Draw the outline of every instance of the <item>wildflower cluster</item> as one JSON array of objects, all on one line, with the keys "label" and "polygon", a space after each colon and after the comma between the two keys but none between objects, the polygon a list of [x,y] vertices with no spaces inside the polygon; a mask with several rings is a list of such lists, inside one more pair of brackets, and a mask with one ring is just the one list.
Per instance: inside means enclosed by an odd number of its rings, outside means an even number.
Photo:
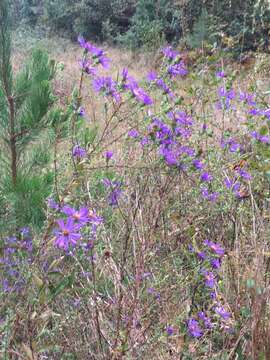
[{"label": "wildflower cluster", "polygon": [[93,241],[95,238],[98,226],[103,223],[103,219],[97,215],[95,211],[92,211],[85,207],[78,208],[78,210],[66,205],[62,207],[61,212],[67,217],[64,219],[60,219],[56,221],[58,226],[55,230],[55,244],[58,248],[63,249],[67,251],[72,250],[77,246],[79,246],[87,250],[91,248]]},{"label": "wildflower cluster", "polygon": [[226,330],[226,331],[231,330],[232,321],[230,312],[227,311],[219,299],[219,271],[222,265],[222,261],[225,254],[225,251],[221,244],[213,242],[207,239],[203,243],[203,250],[196,250],[190,245],[189,250],[195,257],[199,264],[200,269],[198,283],[201,293],[202,304],[203,310],[195,312],[192,317],[187,320],[187,330],[190,336],[197,338],[201,337],[208,329],[219,328]]},{"label": "wildflower cluster", "polygon": [[2,278],[1,291],[4,293],[20,293],[26,284],[27,280],[25,276],[23,271],[24,267],[32,263],[33,257],[33,244],[32,239],[29,228],[23,228],[18,231],[18,236],[11,236],[4,239],[3,248],[3,256],[0,260],[0,262],[3,279]]}]

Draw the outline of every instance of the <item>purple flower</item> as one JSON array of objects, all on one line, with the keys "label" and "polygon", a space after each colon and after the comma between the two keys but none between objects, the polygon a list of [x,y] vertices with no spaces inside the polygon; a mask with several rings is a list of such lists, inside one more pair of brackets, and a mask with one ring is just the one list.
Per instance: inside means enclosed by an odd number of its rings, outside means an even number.
[{"label": "purple flower", "polygon": [[186,112],[182,111],[178,111],[174,112],[170,112],[167,114],[170,119],[174,121],[179,125],[184,126],[192,126],[194,122],[192,118]]},{"label": "purple flower", "polygon": [[85,111],[84,107],[80,107],[78,110],[78,115],[82,117],[85,116]]},{"label": "purple flower", "polygon": [[170,47],[167,47],[163,49],[162,50],[162,54],[163,52],[164,56],[171,60],[174,60],[178,55],[179,57],[179,54],[169,46]]},{"label": "purple flower", "polygon": [[213,288],[215,287],[215,277],[213,273],[212,272],[204,271],[203,272],[205,283],[206,286],[212,289]]},{"label": "purple flower", "polygon": [[259,136],[259,141],[266,144],[270,144],[270,136],[262,135]]},{"label": "purple flower", "polygon": [[103,223],[103,218],[97,215],[96,211],[92,209],[93,210],[89,210],[89,223],[91,223],[94,227],[95,230],[97,226]]},{"label": "purple flower", "polygon": [[211,258],[210,263],[214,270],[215,269],[219,269],[221,265],[220,259],[212,259]]},{"label": "purple flower", "polygon": [[113,152],[111,151],[106,151],[104,154],[104,156],[107,162],[113,157]]},{"label": "purple flower", "polygon": [[205,252],[201,251],[202,252],[198,252],[197,255],[200,260],[205,260],[206,259],[206,255]]},{"label": "purple flower", "polygon": [[151,82],[152,81],[156,81],[156,80],[158,77],[157,73],[154,71],[150,71],[147,76],[147,80]]},{"label": "purple flower", "polygon": [[139,135],[138,131],[135,129],[133,129],[128,132],[128,136],[133,138],[137,138]]},{"label": "purple flower", "polygon": [[218,198],[219,197],[219,193],[217,192],[210,193],[208,189],[204,187],[202,188],[201,189],[201,193],[203,197],[207,200],[211,202],[215,202]]},{"label": "purple flower", "polygon": [[78,36],[78,41],[81,47],[83,48],[92,55],[93,59],[98,63],[96,64],[101,64],[105,69],[109,68],[110,61],[111,60],[106,57],[104,50],[101,49],[86,41],[85,40],[82,36]]},{"label": "purple flower", "polygon": [[96,92],[104,92],[106,96],[111,96],[118,102],[122,101],[121,100],[121,97],[116,88],[116,84],[112,79],[111,77],[96,77],[93,81],[93,87]]},{"label": "purple flower", "polygon": [[219,244],[208,240],[207,238],[204,242],[204,245],[208,246],[208,247],[218,255],[221,256],[223,256],[225,252],[224,248]]},{"label": "purple flower", "polygon": [[167,70],[168,74],[172,77],[180,76],[184,76],[188,74],[188,71],[186,67],[184,62],[182,61],[179,63],[170,65]]},{"label": "purple flower", "polygon": [[239,98],[241,101],[248,102],[246,103],[250,106],[256,106],[256,102],[254,100],[255,95],[253,94],[249,94],[245,92],[240,91],[239,94]]},{"label": "purple flower", "polygon": [[78,158],[76,159],[81,159],[86,157],[87,156],[87,152],[86,149],[83,148],[78,145],[75,145],[73,148],[72,153],[73,157]]},{"label": "purple flower", "polygon": [[166,332],[168,336],[172,336],[174,333],[174,328],[170,326],[167,326],[166,328]]},{"label": "purple flower", "polygon": [[80,35],[78,37],[78,41],[81,47],[84,48],[86,47],[86,42],[84,38]]},{"label": "purple flower", "polygon": [[233,142],[230,144],[230,151],[233,152],[237,152],[240,148],[240,144]]},{"label": "purple flower", "polygon": [[220,78],[225,78],[225,76],[226,76],[224,71],[219,71],[216,73],[216,77],[222,79]]},{"label": "purple flower", "polygon": [[171,97],[175,97],[175,96],[167,84],[161,79],[157,79],[156,82],[157,87],[163,90],[164,94],[168,94]]},{"label": "purple flower", "polygon": [[192,162],[194,166],[197,170],[202,170],[204,167],[204,165],[200,160],[196,159],[192,161]]},{"label": "purple flower", "polygon": [[256,131],[252,131],[251,134],[252,137],[256,139],[256,140],[261,142],[264,143],[269,144],[270,142],[270,136],[265,135],[261,135],[257,132]]},{"label": "purple flower", "polygon": [[138,87],[131,87],[131,89],[130,89],[132,93],[137,100],[145,105],[151,105],[153,104],[153,100],[151,98],[142,88]]},{"label": "purple flower", "polygon": [[197,338],[201,337],[202,335],[203,334],[198,321],[192,318],[187,321],[188,332],[190,336]]},{"label": "purple flower", "polygon": [[79,63],[80,67],[89,75],[96,76],[97,72],[97,70],[93,65],[91,62],[86,59],[82,59],[84,60],[80,60]]},{"label": "purple flower", "polygon": [[54,199],[50,198],[47,199],[47,204],[49,208],[59,211],[57,210],[60,210],[61,207],[60,206]]},{"label": "purple flower", "polygon": [[213,327],[213,324],[212,324],[210,319],[207,317],[203,311],[199,311],[201,312],[198,312],[198,315],[199,319],[203,321],[204,322],[204,326],[209,329]]},{"label": "purple flower", "polygon": [[110,189],[110,192],[108,196],[108,202],[110,206],[117,206],[120,198],[122,194],[121,185],[122,185],[120,182],[116,181],[112,181],[106,178],[104,180],[103,178],[103,183],[106,187]]},{"label": "purple flower", "polygon": [[160,300],[161,298],[161,296],[159,292],[155,289],[151,287],[150,287],[148,288],[147,289],[147,293],[155,296],[157,300]]},{"label": "purple flower", "polygon": [[222,306],[216,306],[215,308],[215,312],[221,317],[225,320],[228,320],[231,316],[231,314],[225,310]]},{"label": "purple flower", "polygon": [[203,172],[201,175],[201,181],[206,182],[211,182],[213,180],[213,176],[207,172]]},{"label": "purple flower", "polygon": [[240,169],[237,170],[237,171],[240,176],[241,177],[246,180],[251,180],[252,178],[251,174],[245,170],[240,168]]},{"label": "purple flower", "polygon": [[84,225],[89,222],[89,212],[88,208],[83,207],[78,210],[75,209],[69,206],[64,206],[62,210],[62,212],[66,215],[70,217],[74,220],[74,222],[80,225]]},{"label": "purple flower", "polygon": [[63,219],[57,220],[57,223],[59,228],[55,232],[56,237],[55,244],[58,247],[67,250],[70,245],[74,246],[76,245],[78,240],[82,237],[80,233],[78,233],[78,225],[75,225],[74,222],[73,218],[68,218],[66,222],[66,224]]}]

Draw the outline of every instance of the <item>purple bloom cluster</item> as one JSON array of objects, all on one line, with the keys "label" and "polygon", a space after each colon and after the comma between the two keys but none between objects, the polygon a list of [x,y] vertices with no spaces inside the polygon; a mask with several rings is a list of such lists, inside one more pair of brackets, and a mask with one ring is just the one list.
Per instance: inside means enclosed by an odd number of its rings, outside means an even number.
[{"label": "purple bloom cluster", "polygon": [[19,230],[19,231],[17,236],[11,236],[4,239],[4,248],[2,257],[0,259],[1,272],[0,287],[0,291],[7,293],[12,293],[14,292],[19,293],[23,288],[26,283],[26,280],[23,271],[24,267],[29,265],[33,259],[33,243],[31,235],[29,228],[23,228]]},{"label": "purple bloom cluster", "polygon": [[80,45],[86,52],[91,54],[93,61],[97,64],[101,64],[105,69],[109,68],[110,63],[110,59],[108,58],[107,57],[103,49],[98,48],[89,42],[87,42],[82,36],[78,36],[78,41]]},{"label": "purple bloom cluster", "polygon": [[234,90],[232,89],[227,90],[225,87],[220,87],[218,90],[218,96],[220,97],[220,101],[217,103],[217,107],[220,109],[227,109],[231,108],[232,104],[232,100],[235,99],[236,95]]},{"label": "purple bloom cluster", "polygon": [[270,144],[270,136],[266,135],[261,135],[256,131],[252,131],[250,135],[255,139],[260,142],[266,144]]},{"label": "purple bloom cluster", "polygon": [[144,89],[140,87],[138,83],[133,77],[128,74],[128,70],[127,69],[123,69],[122,74],[122,88],[125,90],[129,90],[134,98],[140,103],[144,105],[152,105],[153,101],[150,96],[146,93]]},{"label": "purple bloom cluster", "polygon": [[241,145],[233,138],[226,140],[222,140],[221,143],[221,147],[225,149],[227,147],[229,148],[230,152],[232,152],[233,153],[238,151],[241,150]]},{"label": "purple bloom cluster", "polygon": [[[216,294],[218,290],[218,279],[219,275],[218,272],[221,266],[225,251],[222,245],[206,239],[203,243],[204,249],[203,251],[196,251],[193,246],[189,247],[189,251],[196,256],[200,263],[201,268],[200,273],[200,277],[203,288],[205,289],[209,300],[208,312],[211,313],[211,317],[206,315],[205,311],[200,311],[187,321],[187,328],[190,336],[197,338],[203,335],[204,331],[214,327],[214,318],[220,322],[223,327],[225,321],[229,321],[231,314],[225,310],[221,303],[216,301]],[[206,303],[204,297],[204,309]],[[210,305],[214,300],[214,305]],[[218,315],[218,318],[215,316]]]},{"label": "purple bloom cluster", "polygon": [[166,94],[173,98],[175,97],[175,96],[170,88],[165,82],[163,79],[159,78],[156,72],[152,71],[148,73],[147,79],[148,81],[154,83],[158,88],[162,90],[164,94]]},{"label": "purple bloom cluster", "polygon": [[178,53],[170,47],[167,47],[162,50],[163,54],[169,63],[167,69],[167,73],[171,78],[178,76],[184,76],[188,74],[188,70],[187,69],[184,61],[180,59],[181,57],[179,53]]},{"label": "purple bloom cluster", "polygon": [[111,158],[112,160],[113,155],[113,152],[111,151],[107,151],[104,153],[104,157],[106,160],[107,163]]},{"label": "purple bloom cluster", "polygon": [[108,190],[110,191],[107,199],[110,206],[118,206],[118,203],[120,198],[122,194],[122,188],[121,190],[122,184],[122,183],[118,181],[114,181],[107,179],[109,178],[104,178],[106,179],[103,179],[103,183]]},{"label": "purple bloom cluster", "polygon": [[105,96],[110,96],[118,102],[122,101],[121,100],[121,96],[117,89],[117,85],[115,81],[109,76],[106,77],[102,76],[101,77],[97,76],[93,79],[93,87],[96,92],[99,92],[104,93]]},{"label": "purple bloom cluster", "polygon": [[[91,234],[92,238],[94,238],[97,228],[103,221],[101,217],[97,216],[95,212],[90,210],[86,207],[82,207],[78,210],[72,207],[66,205],[61,210],[64,215],[66,215],[66,219],[60,219],[56,221],[58,226],[55,230],[55,237],[56,235],[55,244],[57,247],[62,249],[67,250],[74,248],[82,238],[82,234],[81,231],[87,226],[91,228]],[[80,245],[84,247],[84,243]],[[91,241],[89,243],[91,246]],[[88,248],[87,246],[84,248]]]},{"label": "purple bloom cluster", "polygon": [[198,321],[196,319],[192,318],[190,318],[187,322],[187,326],[189,335],[193,337],[198,338],[202,336],[203,334],[203,332],[200,326]]},{"label": "purple bloom cluster", "polygon": [[79,146],[80,145],[75,145],[72,150],[72,156],[78,160],[82,159],[83,158],[87,157],[87,153],[86,149]]}]

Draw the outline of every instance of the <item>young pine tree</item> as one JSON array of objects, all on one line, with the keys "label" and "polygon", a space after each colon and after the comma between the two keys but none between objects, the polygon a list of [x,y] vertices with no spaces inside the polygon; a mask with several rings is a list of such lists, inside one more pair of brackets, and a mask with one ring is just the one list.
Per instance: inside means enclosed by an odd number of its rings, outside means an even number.
[{"label": "young pine tree", "polygon": [[9,7],[7,0],[1,0],[0,5],[0,151],[0,173],[0,226],[7,223],[11,219],[11,225],[16,227],[29,225],[40,226],[43,219],[42,205],[44,204],[44,198],[49,194],[51,185],[53,181],[53,174],[47,168],[50,158],[50,144],[48,140],[48,130],[50,123],[49,111],[54,101],[52,93],[51,82],[55,74],[55,63],[49,60],[47,55],[40,50],[35,50],[29,60],[18,74],[14,74],[11,62],[11,37]]}]

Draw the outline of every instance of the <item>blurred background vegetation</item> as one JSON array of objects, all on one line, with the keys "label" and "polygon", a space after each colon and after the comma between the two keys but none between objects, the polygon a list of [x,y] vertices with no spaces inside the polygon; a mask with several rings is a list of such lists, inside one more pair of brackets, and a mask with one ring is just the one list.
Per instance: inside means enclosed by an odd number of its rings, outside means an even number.
[{"label": "blurred background vegetation", "polygon": [[193,48],[210,45],[224,48],[228,47],[234,51],[236,55],[245,51],[268,50],[270,23],[269,0],[247,0],[243,1],[219,0],[85,0],[78,1],[67,0],[11,0],[15,28],[21,24],[39,28],[47,32],[75,39],[79,33],[94,41],[106,42],[123,46],[133,50],[138,48],[153,49],[159,47],[163,42],[177,43],[181,42],[189,48]]}]

